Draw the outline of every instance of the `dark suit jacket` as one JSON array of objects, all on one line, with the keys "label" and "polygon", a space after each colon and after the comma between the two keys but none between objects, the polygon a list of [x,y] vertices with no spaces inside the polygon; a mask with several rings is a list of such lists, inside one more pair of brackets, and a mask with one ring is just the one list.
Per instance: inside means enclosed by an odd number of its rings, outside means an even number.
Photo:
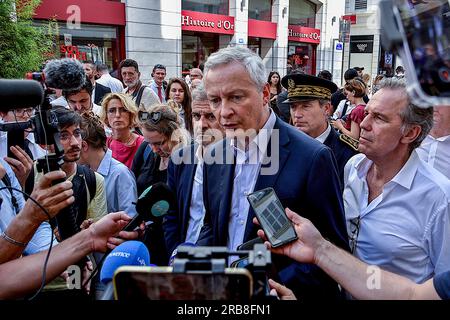
[{"label": "dark suit jacket", "polygon": [[181,158],[189,154],[192,161],[183,161],[175,165],[172,157],[169,163],[168,168],[167,185],[171,189],[176,198],[176,210],[170,210],[166,216],[165,216],[163,225],[167,249],[169,254],[169,256],[179,244],[183,243],[186,237],[190,214],[190,207],[194,178],[197,166],[194,162],[197,145],[192,144],[192,145],[174,152]]},{"label": "dark suit jacket", "polygon": [[277,95],[277,104],[278,108],[280,111],[280,118],[287,123],[290,123],[290,104],[288,103],[283,103],[283,101],[287,100],[287,96],[288,92],[286,91],[284,91]]},{"label": "dark suit jacket", "polygon": [[357,151],[352,148],[347,144],[339,139],[339,135],[333,127],[332,127],[330,133],[324,142],[324,144],[332,150],[337,162],[337,167],[342,188],[344,184],[344,169],[346,164],[351,157],[358,153]]},{"label": "dark suit jacket", "polygon": [[111,89],[105,86],[98,83],[96,83],[95,86],[95,90],[94,103],[98,105],[101,105],[101,102],[103,98],[106,94],[111,93]]},{"label": "dark suit jacket", "polygon": [[[341,189],[336,166],[336,161],[330,149],[324,145],[277,118],[274,128],[279,130],[279,142],[278,157],[274,156],[279,162],[279,169],[274,175],[258,175],[254,191],[269,187],[273,187],[283,205],[311,220],[325,238],[342,248],[348,250],[348,245]],[[203,226],[197,245],[227,246],[228,224],[231,210],[235,164],[205,164],[203,181],[204,201],[206,211],[204,228]],[[279,279],[295,292],[299,299],[315,299],[334,298],[338,295],[337,284],[315,266],[297,263],[285,257],[276,260]],[[256,237],[257,226],[252,223],[254,212],[250,207],[244,237],[244,242]],[[229,140],[225,140],[213,146],[214,152],[224,152],[229,146]],[[267,154],[272,155],[277,155],[277,150],[272,150],[270,141]],[[273,159],[269,164],[264,166],[269,166],[273,164]],[[225,156],[231,153],[225,151]]]}]

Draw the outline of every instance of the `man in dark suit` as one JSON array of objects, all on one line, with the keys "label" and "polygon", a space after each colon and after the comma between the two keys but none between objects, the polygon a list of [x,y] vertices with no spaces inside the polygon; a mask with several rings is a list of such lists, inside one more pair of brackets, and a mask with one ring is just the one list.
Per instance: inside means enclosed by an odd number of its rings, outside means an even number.
[{"label": "man in dark suit", "polygon": [[298,90],[291,94],[289,98],[284,103],[290,104],[290,112],[292,124],[297,128],[308,135],[329,147],[332,151],[337,161],[339,176],[343,187],[344,169],[345,165],[350,158],[357,153],[357,141],[347,136],[338,133],[328,122],[328,118],[332,109],[329,97],[324,92],[328,90],[333,93],[337,90],[337,86],[333,82],[314,76],[303,74],[292,74],[285,76],[282,80],[283,86],[288,87],[289,80],[294,81],[296,85],[311,86],[319,90]]},{"label": "man in dark suit", "polygon": [[[176,196],[176,201],[177,205],[176,210],[171,210],[165,218],[163,225],[167,249],[169,254],[181,243],[196,243],[203,223],[204,213],[202,186],[203,180],[202,161],[203,150],[212,143],[223,138],[223,131],[213,113],[209,104],[204,87],[201,83],[192,93],[192,118],[194,133],[195,143],[177,152],[171,159],[168,166],[168,186]],[[183,161],[176,161],[177,158]]]},{"label": "man in dark suit", "polygon": [[[265,85],[265,68],[260,57],[247,48],[239,47],[229,47],[212,54],[206,62],[204,82],[208,99],[216,117],[225,130],[227,138],[210,147],[204,157],[203,176],[203,195],[206,214],[198,245],[227,246],[229,250],[236,250],[239,245],[256,237],[257,226],[252,223],[254,214],[245,196],[254,191],[269,187],[274,189],[284,207],[295,208],[317,224],[322,235],[340,247],[349,250],[344,221],[343,204],[335,160],[330,149],[277,118],[268,106],[270,94]],[[337,284],[316,267],[297,263],[289,259],[274,257],[274,263],[277,271],[276,278],[293,289],[297,296],[303,299],[333,299],[340,295]],[[288,98],[303,87],[293,83],[289,88]]]},{"label": "man in dark suit", "polygon": [[101,105],[101,102],[103,98],[106,94],[111,93],[111,89],[101,84],[96,82],[97,69],[95,63],[92,61],[87,61],[83,62],[83,67],[87,76],[91,82],[93,89],[92,94],[93,100],[96,105]]}]

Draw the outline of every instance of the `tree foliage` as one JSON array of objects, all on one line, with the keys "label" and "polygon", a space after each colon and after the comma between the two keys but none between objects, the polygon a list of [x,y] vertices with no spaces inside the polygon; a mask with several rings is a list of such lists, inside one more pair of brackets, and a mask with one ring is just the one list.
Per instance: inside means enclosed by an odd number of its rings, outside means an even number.
[{"label": "tree foliage", "polygon": [[39,27],[33,26],[33,17],[35,10],[42,0],[0,0],[0,78],[23,78],[26,72],[35,71],[40,69],[44,61],[48,58],[49,52],[52,52],[53,42],[53,36],[51,32],[51,23],[45,27]]}]

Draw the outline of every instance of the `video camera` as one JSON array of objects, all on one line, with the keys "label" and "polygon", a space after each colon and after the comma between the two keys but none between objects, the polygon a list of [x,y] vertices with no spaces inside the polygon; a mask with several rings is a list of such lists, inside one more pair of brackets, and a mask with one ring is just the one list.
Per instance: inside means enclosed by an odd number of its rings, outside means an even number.
[{"label": "video camera", "polygon": [[[269,288],[267,278],[267,273],[271,265],[271,254],[263,244],[255,244],[253,250],[243,251],[228,251],[226,247],[210,247],[180,246],[171,267],[147,267],[125,266],[118,268],[113,278],[115,299],[120,300],[132,301],[141,300],[220,300],[257,301],[272,300],[276,298],[269,295]],[[230,256],[248,256],[248,265],[244,268],[227,268],[227,261]]]},{"label": "video camera", "polygon": [[419,106],[426,108],[438,105],[450,105],[450,0],[381,0],[380,5],[380,15],[383,19],[381,34],[381,42],[384,48],[398,53],[405,65],[409,93],[412,101]]}]

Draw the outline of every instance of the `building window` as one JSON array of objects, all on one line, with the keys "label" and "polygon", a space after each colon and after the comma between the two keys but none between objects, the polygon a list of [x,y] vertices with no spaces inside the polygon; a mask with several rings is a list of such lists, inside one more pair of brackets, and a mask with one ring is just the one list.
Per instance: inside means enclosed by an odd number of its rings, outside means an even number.
[{"label": "building window", "polygon": [[201,12],[214,14],[227,15],[229,14],[229,0],[182,0],[182,10],[185,10]]},{"label": "building window", "polygon": [[316,5],[310,2],[305,0],[301,1],[297,0],[290,0],[289,11],[289,25],[298,25],[306,27],[315,28]]},{"label": "building window", "polygon": [[367,10],[367,0],[355,0],[355,11],[358,10]]},{"label": "building window", "polygon": [[188,31],[183,31],[182,38],[182,69],[183,76],[189,73],[189,69],[201,67],[209,56],[211,54],[219,49],[219,38],[217,35],[210,33],[199,33]]},{"label": "building window", "polygon": [[271,16],[272,0],[248,0],[248,18],[251,19],[267,21],[271,21]]}]

